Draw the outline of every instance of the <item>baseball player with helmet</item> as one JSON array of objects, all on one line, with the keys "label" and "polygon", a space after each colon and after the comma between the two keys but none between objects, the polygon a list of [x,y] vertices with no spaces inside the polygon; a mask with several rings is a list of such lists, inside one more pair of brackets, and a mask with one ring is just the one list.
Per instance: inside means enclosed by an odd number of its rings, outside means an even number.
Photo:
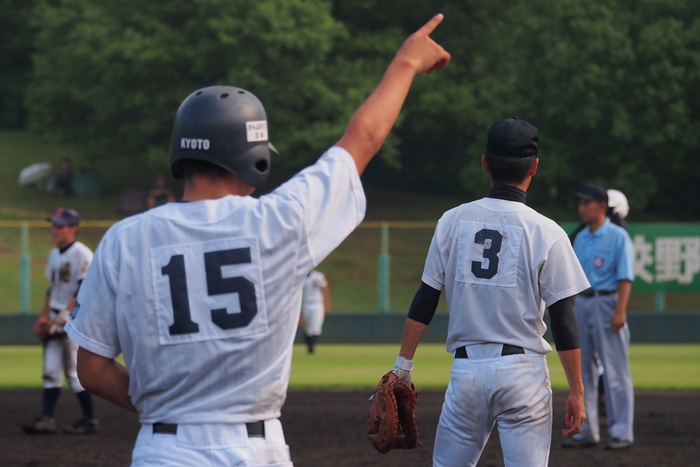
[{"label": "baseball player with helmet", "polygon": [[[344,135],[313,164],[270,193],[256,198],[249,196],[266,181],[270,168],[270,147],[265,108],[250,91],[230,86],[214,86],[198,90],[184,100],[175,116],[170,155],[173,174],[185,180],[183,202],[165,204],[115,224],[102,239],[66,330],[79,345],[78,372],[83,383],[94,393],[139,414],[142,425],[133,451],[132,465],[253,466],[292,466],[279,417],[289,380],[292,350],[301,308],[301,290],[307,275],[354,230],[364,217],[366,201],[359,176],[381,146],[395,122],[415,76],[444,68],[451,56],[428,36],[443,19],[438,14],[404,42],[375,90],[353,115]],[[125,367],[114,360],[123,353]]]},{"label": "baseball player with helmet", "polygon": [[77,359],[78,345],[66,336],[63,327],[74,309],[77,294],[93,257],[93,252],[85,245],[76,239],[79,227],[79,214],[74,209],[60,208],[48,219],[52,224],[52,236],[56,246],[49,253],[45,275],[51,282],[41,313],[32,330],[43,342],[43,373],[44,385],[42,401],[42,412],[32,423],[23,427],[25,432],[31,434],[51,434],[57,432],[54,416],[54,410],[60,394],[64,374],[70,387],[78,399],[83,415],[77,422],[64,428],[64,432],[75,434],[84,434],[97,433],[99,426],[95,413],[92,398],[79,382],[77,372]]},{"label": "baseball player with helmet", "polygon": [[321,271],[313,270],[307,277],[304,283],[302,293],[302,298],[301,321],[306,345],[309,354],[314,353],[316,345],[321,334],[325,316],[331,311],[330,292],[326,277]]},{"label": "baseball player with helmet", "polygon": [[475,466],[478,461],[494,426],[498,428],[506,466],[543,466],[548,464],[552,432],[552,394],[545,355],[553,349],[543,337],[546,327],[543,317],[548,306],[553,337],[570,389],[566,404],[566,428],[562,430],[563,436],[572,436],[580,430],[585,418],[578,332],[573,312],[573,296],[590,287],[566,234],[556,223],[526,206],[526,192],[538,167],[538,130],[528,122],[515,117],[498,121],[489,128],[485,153],[482,157],[482,167],[491,177],[491,188],[487,197],[450,209],[440,218],[429,249],[420,287],[409,309],[400,350],[393,369],[401,379],[410,384],[416,349],[436,310],[441,292],[445,290],[449,316],[447,350],[455,356],[437,430],[433,455],[433,466]]},{"label": "baseball player with helmet", "polygon": [[586,392],[586,407],[589,417],[579,434],[563,441],[563,447],[588,447],[596,445],[600,440],[598,409],[599,365],[603,367],[602,379],[605,387],[605,401],[607,424],[610,439],[605,448],[614,450],[630,448],[633,442],[634,393],[629,362],[629,349],[630,335],[626,317],[626,310],[634,277],[634,256],[632,242],[626,230],[612,223],[607,216],[609,208],[608,192],[601,185],[586,184],[574,195],[578,200],[578,215],[587,227],[577,235],[573,247],[592,287],[577,296],[575,311],[580,330],[583,379]]}]

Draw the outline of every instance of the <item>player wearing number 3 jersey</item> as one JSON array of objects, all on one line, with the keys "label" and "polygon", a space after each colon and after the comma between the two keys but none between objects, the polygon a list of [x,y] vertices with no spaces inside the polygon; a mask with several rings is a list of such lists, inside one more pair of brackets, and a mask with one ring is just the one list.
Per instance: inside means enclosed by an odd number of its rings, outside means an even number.
[{"label": "player wearing number 3 jersey", "polygon": [[515,117],[494,123],[489,132],[486,152],[482,159],[483,169],[491,174],[492,186],[488,197],[450,209],[439,220],[426,260],[421,286],[410,308],[395,369],[400,378],[409,380],[416,348],[436,309],[441,291],[445,290],[449,315],[447,350],[454,355],[451,377],[438,426],[433,454],[434,466],[475,466],[494,426],[498,428],[506,466],[547,466],[551,441],[551,389],[545,355],[552,349],[543,337],[546,327],[543,319],[545,306],[549,307],[553,335],[571,390],[567,402],[565,435],[570,436],[579,431],[585,419],[578,336],[573,310],[572,297],[589,286],[564,230],[526,205],[526,192],[538,166],[538,132],[534,126]]},{"label": "player wearing number 3 jersey", "polygon": [[[100,243],[67,330],[80,347],[77,367],[81,381],[94,393],[139,414],[142,425],[133,451],[132,465],[253,466],[292,466],[279,418],[290,374],[292,347],[299,318],[302,286],[308,274],[360,224],[365,212],[365,199],[359,176],[392,129],[415,75],[444,68],[451,57],[428,36],[443,19],[439,14],[405,41],[376,89],[353,116],[344,135],[319,160],[270,193],[256,199],[249,195],[267,179],[270,158],[266,115],[262,104],[249,92],[235,87],[215,86],[199,90],[184,100],[175,118],[171,148],[172,174],[185,179],[183,202],[171,203],[123,220],[109,230]],[[123,353],[125,367],[114,360]]]}]

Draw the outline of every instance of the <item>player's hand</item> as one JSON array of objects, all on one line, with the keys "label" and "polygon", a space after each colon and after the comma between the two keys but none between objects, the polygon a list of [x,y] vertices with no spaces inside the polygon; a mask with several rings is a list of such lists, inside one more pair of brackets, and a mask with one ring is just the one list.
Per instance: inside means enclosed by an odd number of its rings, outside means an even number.
[{"label": "player's hand", "polygon": [[45,318],[38,318],[33,327],[33,333],[37,336],[41,338],[45,335],[46,325],[46,324],[48,320]]},{"label": "player's hand", "polygon": [[395,365],[393,371],[398,377],[400,379],[409,385],[412,383],[411,370],[413,369],[414,363],[412,360],[405,359],[404,357],[398,356],[396,360]]},{"label": "player's hand", "polygon": [[408,37],[396,54],[396,59],[400,60],[404,60],[412,64],[415,68],[415,73],[419,74],[424,72],[429,74],[436,70],[441,70],[447,65],[451,57],[441,46],[432,40],[429,36],[443,20],[444,16],[441,14],[437,14],[417,31]]},{"label": "player's hand", "polygon": [[411,372],[406,370],[394,370],[395,374],[397,375],[399,379],[403,381],[407,384],[409,385],[412,383],[412,379]]},{"label": "player's hand", "polygon": [[618,312],[616,311],[613,315],[611,319],[611,326],[613,332],[618,332],[626,323],[626,312]]},{"label": "player's hand", "polygon": [[570,393],[566,401],[566,409],[565,422],[566,428],[562,430],[562,435],[569,437],[575,435],[581,431],[583,424],[587,417],[583,398],[583,394],[576,394]]},{"label": "player's hand", "polygon": [[52,323],[58,326],[63,327],[67,322],[67,320],[60,316],[56,316],[52,321]]}]

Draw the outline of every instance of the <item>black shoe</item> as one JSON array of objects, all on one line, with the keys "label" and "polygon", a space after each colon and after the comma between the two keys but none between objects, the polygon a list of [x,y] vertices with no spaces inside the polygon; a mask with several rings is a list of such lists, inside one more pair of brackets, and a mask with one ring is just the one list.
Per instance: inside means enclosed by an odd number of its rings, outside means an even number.
[{"label": "black shoe", "polygon": [[83,417],[71,426],[64,427],[64,433],[75,434],[93,434],[99,432],[99,423],[97,419],[91,419]]},{"label": "black shoe", "polygon": [[605,449],[608,450],[619,450],[628,449],[632,447],[632,442],[628,440],[624,440],[617,438],[613,438],[606,444]]},{"label": "black shoe", "polygon": [[31,424],[23,427],[23,431],[28,434],[53,434],[57,432],[56,426],[54,418],[49,417],[45,415],[41,415],[34,420]]}]

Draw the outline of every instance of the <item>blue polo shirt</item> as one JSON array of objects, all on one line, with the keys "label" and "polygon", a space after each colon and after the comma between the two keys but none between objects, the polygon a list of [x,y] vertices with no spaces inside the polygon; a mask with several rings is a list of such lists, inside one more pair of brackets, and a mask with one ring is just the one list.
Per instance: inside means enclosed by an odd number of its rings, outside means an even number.
[{"label": "blue polo shirt", "polygon": [[625,279],[632,281],[634,277],[633,263],[634,259],[632,243],[629,235],[626,230],[612,223],[607,218],[603,225],[592,234],[588,226],[577,235],[573,247],[592,289],[599,291],[609,291],[618,289],[618,282]]}]

